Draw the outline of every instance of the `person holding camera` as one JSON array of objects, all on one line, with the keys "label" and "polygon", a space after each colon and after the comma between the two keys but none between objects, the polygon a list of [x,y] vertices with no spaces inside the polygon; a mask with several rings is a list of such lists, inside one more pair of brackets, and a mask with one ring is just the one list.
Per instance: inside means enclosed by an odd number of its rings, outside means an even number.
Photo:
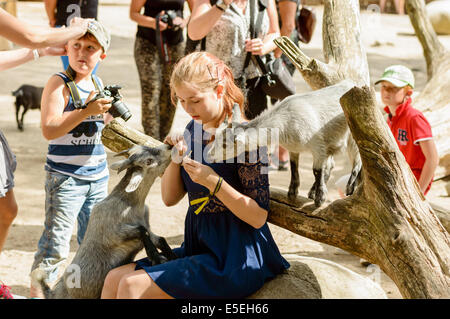
[{"label": "person holding camera", "polygon": [[[134,56],[140,79],[142,102],[142,125],[145,133],[159,140],[165,138],[169,132],[171,127],[176,108],[171,105],[169,82],[170,75],[174,64],[184,53],[184,44],[183,29],[186,25],[183,15],[184,0],[132,0],[130,7],[130,18],[138,24],[134,50]],[[188,0],[189,6],[193,0]],[[144,8],[143,15],[140,11]]]},{"label": "person holding camera", "polygon": [[[43,91],[41,107],[41,124],[43,136],[49,141],[49,145],[45,167],[46,173],[45,189],[46,193],[44,230],[39,241],[31,271],[39,267],[46,273],[45,282],[50,283],[57,279],[58,268],[68,256],[74,223],[78,222],[77,240],[79,245],[84,237],[92,207],[107,196],[109,174],[105,150],[101,140],[101,132],[105,124],[112,119],[111,113],[105,114],[111,107],[111,97],[93,98],[103,86],[101,80],[91,73],[97,63],[104,59],[110,44],[110,34],[104,26],[95,20],[91,20],[88,25],[87,33],[80,38],[69,41],[66,46],[70,66],[66,71],[55,74],[48,81]],[[31,297],[42,297],[42,290],[32,284],[30,293]]]},{"label": "person holding camera", "polygon": [[[267,96],[259,84],[262,73],[254,59],[248,60],[246,53],[250,52],[252,56],[258,55],[265,62],[265,56],[275,50],[276,46],[273,40],[280,36],[275,0],[217,0],[213,6],[209,0],[194,0],[194,4],[191,17],[188,26],[188,35],[190,39],[195,41],[205,38],[205,50],[218,57],[231,67],[237,83],[246,93],[247,106],[245,112],[246,117],[251,120],[268,107]],[[249,36],[252,30],[251,23],[260,30],[254,39]],[[261,21],[257,21],[257,13],[264,8]],[[251,19],[252,5],[255,9],[254,15]]]}]

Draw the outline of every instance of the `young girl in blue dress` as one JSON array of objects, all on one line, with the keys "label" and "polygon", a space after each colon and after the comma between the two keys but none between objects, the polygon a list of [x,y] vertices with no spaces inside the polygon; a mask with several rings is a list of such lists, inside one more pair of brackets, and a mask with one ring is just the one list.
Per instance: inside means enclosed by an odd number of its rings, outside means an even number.
[{"label": "young girl in blue dress", "polygon": [[208,145],[214,131],[227,117],[231,118],[233,104],[238,103],[243,113],[244,98],[242,92],[234,83],[232,72],[220,59],[206,52],[195,52],[181,59],[174,68],[170,83],[174,105],[178,101],[193,120],[187,125],[184,136],[166,137],[165,143],[175,146],[177,152],[162,177],[161,186],[162,199],[167,206],[175,205],[188,193],[190,206],[186,215],[184,241],[180,248],[173,249],[178,258],[152,267],[147,258],[113,269],[106,277],[101,298],[245,298],[260,289],[266,281],[273,278],[289,267],[289,263],[281,256],[267,224],[269,205],[269,184],[267,172],[267,150],[260,148],[256,154],[246,153],[237,157],[234,162],[210,163],[206,155]]}]

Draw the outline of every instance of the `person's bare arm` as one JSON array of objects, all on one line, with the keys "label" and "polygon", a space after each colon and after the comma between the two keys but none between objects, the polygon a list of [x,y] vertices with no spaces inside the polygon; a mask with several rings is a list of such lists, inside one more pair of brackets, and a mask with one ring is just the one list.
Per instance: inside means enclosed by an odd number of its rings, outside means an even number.
[{"label": "person's bare arm", "polygon": [[439,161],[437,150],[433,139],[429,140],[418,142],[425,157],[425,162],[421,174],[420,178],[418,182],[422,193],[424,193],[427,187],[431,181],[434,175],[434,173]]},{"label": "person's bare arm", "polygon": [[269,28],[267,34],[262,39],[258,37],[253,39],[246,39],[245,49],[247,52],[251,52],[254,55],[264,55],[273,51],[276,47],[275,42],[274,44],[273,40],[280,36],[279,29],[278,18],[276,10],[275,1],[273,0],[269,0],[268,3],[267,12],[269,19]]},{"label": "person's bare arm", "polygon": [[280,36],[280,32],[279,25],[278,16],[276,8],[275,0],[269,0],[268,3],[267,11],[269,18],[269,29],[263,40],[264,45],[262,55],[264,55],[271,52],[277,48],[273,41]]},{"label": "person's bare arm", "polygon": [[[129,10],[130,19],[136,22],[138,25],[149,28],[156,29],[156,19],[152,17],[146,16],[142,14],[141,15],[141,10],[144,5],[145,5],[146,1],[147,0],[132,0],[130,6],[130,12]],[[160,21],[160,30],[162,31],[166,29],[168,24],[164,24],[166,23]]]},{"label": "person's bare arm", "polygon": [[[111,107],[110,103],[111,99],[100,99],[90,103],[86,109],[77,109],[70,112],[64,112],[64,108],[67,103],[68,97],[68,93],[65,89],[65,82],[58,76],[52,76],[49,80],[43,91],[41,106],[41,124],[43,136],[49,140],[57,138],[62,136],[73,129],[87,117],[91,115],[95,115],[104,113]],[[95,94],[95,92],[91,92],[90,96],[87,99],[88,102]]]},{"label": "person's bare arm", "polygon": [[[222,15],[223,11],[219,9],[215,6],[211,6],[210,1],[208,0],[194,0],[193,3],[192,13],[188,25],[188,29],[187,31],[190,39],[195,40],[199,40],[206,36],[211,30]],[[229,5],[234,1],[230,0],[224,0],[225,3]]]},{"label": "person's bare arm", "polygon": [[55,13],[57,2],[59,0],[44,0],[45,8],[49,21],[49,25],[52,27],[54,27],[56,22]]},{"label": "person's bare arm", "polygon": [[[289,0],[285,0],[278,3],[280,17],[281,23],[280,35],[289,37],[295,28],[295,20],[297,7],[297,3]],[[282,52],[280,48],[276,48],[274,53],[277,58],[281,56]]]},{"label": "person's bare arm", "polygon": [[85,34],[87,29],[88,19],[74,18],[69,28],[54,28],[34,26],[20,20],[11,15],[3,9],[0,9],[0,35],[17,44],[29,48],[44,48],[44,47],[60,45],[65,43],[72,38],[78,38]]},{"label": "person's bare arm", "polygon": [[[30,61],[34,59],[33,49],[24,48],[20,49],[7,51],[0,51],[0,72],[8,69],[13,68],[22,64]],[[65,55],[66,51],[64,47],[50,47],[46,48],[37,49],[39,57],[48,56],[58,56]]]},{"label": "person's bare arm", "polygon": [[177,204],[184,197],[186,193],[181,176],[180,164],[178,164],[172,161],[166,169],[162,177],[161,182],[161,191],[162,199],[165,205],[170,207]]},{"label": "person's bare arm", "polygon": [[172,154],[172,161],[166,169],[161,179],[161,193],[163,202],[167,206],[171,206],[175,205],[185,196],[186,192],[181,176],[181,159],[187,148],[182,134],[176,134],[172,136],[168,136],[164,139],[164,143],[171,145],[173,145]]}]

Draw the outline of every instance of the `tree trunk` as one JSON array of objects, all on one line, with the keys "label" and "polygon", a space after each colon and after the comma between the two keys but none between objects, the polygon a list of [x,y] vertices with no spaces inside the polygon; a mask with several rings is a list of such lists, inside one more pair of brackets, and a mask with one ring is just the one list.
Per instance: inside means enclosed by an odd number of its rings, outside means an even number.
[{"label": "tree trunk", "polygon": [[[272,191],[270,221],[303,236],[341,248],[379,265],[386,274],[395,282],[403,296],[407,298],[448,298],[450,294],[450,237],[421,193],[416,180],[400,152],[387,125],[376,107],[374,92],[365,87],[361,89],[356,87],[342,96],[341,103],[353,136],[358,145],[363,163],[363,182],[353,196],[333,202],[326,208],[314,210],[312,205],[305,205],[305,199],[300,199],[294,204],[288,204],[285,193]],[[285,36],[274,41],[294,63],[307,82],[314,90],[334,83],[344,78],[353,79],[358,85],[369,83],[368,75],[367,59],[360,42],[359,15],[358,1],[326,0],[324,8],[323,47],[326,64],[308,57]],[[429,42],[433,39],[425,36],[423,41],[428,43],[427,51],[439,50],[439,42]],[[431,62],[437,54],[431,53]]]}]

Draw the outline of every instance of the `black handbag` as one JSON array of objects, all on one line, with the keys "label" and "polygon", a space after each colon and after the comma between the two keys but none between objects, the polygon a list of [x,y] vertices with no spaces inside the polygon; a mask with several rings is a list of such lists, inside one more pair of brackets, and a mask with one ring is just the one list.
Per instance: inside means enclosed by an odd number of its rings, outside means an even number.
[{"label": "black handbag", "polygon": [[[261,87],[266,94],[271,97],[277,99],[283,99],[290,95],[295,94],[295,84],[293,79],[281,58],[272,58],[271,55],[266,55],[267,59],[266,64],[262,61],[261,57],[257,55],[253,55],[249,52],[247,55],[244,65],[244,70],[248,66],[250,58],[254,61],[261,71],[263,75],[260,76]],[[263,1],[258,1],[259,5],[259,9],[256,24],[256,28],[254,27],[253,20],[255,8],[254,7],[254,1],[250,1],[250,17],[251,15],[250,32],[254,39],[259,32],[264,12],[266,8],[262,2]]]},{"label": "black handbag", "polygon": [[303,5],[301,9],[300,9],[296,18],[296,27],[297,31],[298,39],[304,43],[309,43],[312,37],[315,27],[317,18],[314,9]]},{"label": "black handbag", "polygon": [[261,87],[266,94],[271,97],[280,100],[285,98],[296,93],[295,84],[292,77],[285,66],[281,58],[272,59],[265,63],[262,60],[259,56],[254,56],[257,63],[263,74],[260,78],[261,82]]}]

